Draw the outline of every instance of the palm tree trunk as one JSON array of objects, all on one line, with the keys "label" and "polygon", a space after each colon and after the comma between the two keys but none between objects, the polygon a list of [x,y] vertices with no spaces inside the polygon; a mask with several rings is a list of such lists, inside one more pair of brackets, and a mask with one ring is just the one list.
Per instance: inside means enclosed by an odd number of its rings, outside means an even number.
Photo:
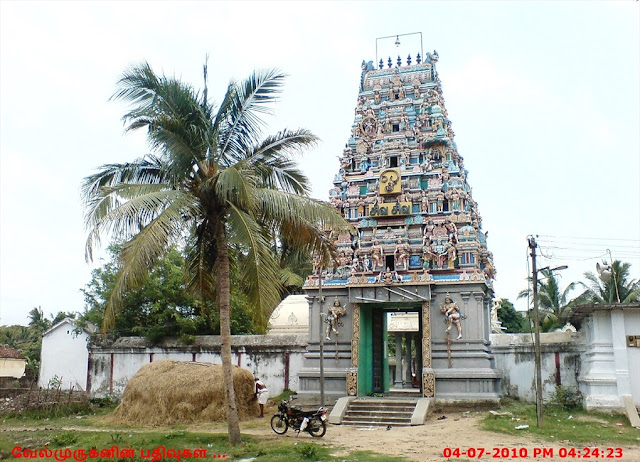
[{"label": "palm tree trunk", "polygon": [[230,306],[230,278],[229,259],[224,222],[219,219],[216,225],[217,267],[217,301],[220,317],[221,355],[222,359],[224,383],[226,394],[228,432],[230,442],[233,446],[242,443],[239,425],[239,420],[233,382],[233,372],[231,360]]}]

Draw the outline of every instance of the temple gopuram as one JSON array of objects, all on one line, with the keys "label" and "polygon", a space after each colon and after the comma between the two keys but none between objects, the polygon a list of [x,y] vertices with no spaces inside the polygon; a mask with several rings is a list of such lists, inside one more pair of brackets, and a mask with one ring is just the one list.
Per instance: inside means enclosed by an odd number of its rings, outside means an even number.
[{"label": "temple gopuram", "polygon": [[[498,399],[499,375],[495,369],[489,343],[494,266],[462,157],[457,150],[436,67],[439,55],[435,52],[411,59],[373,63],[363,63],[352,133],[345,146],[329,200],[355,228],[355,234],[333,235],[339,255],[333,268],[320,268],[318,263],[304,285],[310,308],[308,349],[301,372],[299,397],[307,401],[317,401],[322,373],[325,396],[330,400],[345,396],[385,395],[393,392],[448,401],[481,401]],[[324,351],[321,371],[320,350]]]}]

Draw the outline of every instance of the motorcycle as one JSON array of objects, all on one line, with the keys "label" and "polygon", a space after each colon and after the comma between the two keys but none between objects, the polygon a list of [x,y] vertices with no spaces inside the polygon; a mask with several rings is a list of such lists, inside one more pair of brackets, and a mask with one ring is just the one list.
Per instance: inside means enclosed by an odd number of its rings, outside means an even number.
[{"label": "motorcycle", "polygon": [[302,411],[299,406],[292,405],[286,400],[280,403],[278,407],[278,412],[271,419],[271,427],[275,433],[280,435],[285,434],[290,427],[299,434],[302,431],[306,431],[313,437],[323,437],[326,432],[326,421],[327,419],[325,407],[321,407],[316,411]]}]

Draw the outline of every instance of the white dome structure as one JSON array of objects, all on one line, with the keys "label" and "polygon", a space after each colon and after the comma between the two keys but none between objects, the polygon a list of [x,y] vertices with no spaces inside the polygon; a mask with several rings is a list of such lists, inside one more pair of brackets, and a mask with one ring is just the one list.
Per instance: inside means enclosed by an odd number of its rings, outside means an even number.
[{"label": "white dome structure", "polygon": [[283,300],[274,310],[269,320],[268,329],[268,335],[277,334],[307,334],[309,321],[309,306],[306,295],[290,295]]}]

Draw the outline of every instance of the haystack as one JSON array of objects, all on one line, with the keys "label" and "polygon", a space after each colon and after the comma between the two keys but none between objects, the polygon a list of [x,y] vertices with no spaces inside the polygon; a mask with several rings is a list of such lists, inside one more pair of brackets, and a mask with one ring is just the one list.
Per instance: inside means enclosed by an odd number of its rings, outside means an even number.
[{"label": "haystack", "polygon": [[[203,363],[168,360],[159,360],[142,367],[129,381],[125,389],[122,401],[114,411],[113,418],[115,422],[125,424],[151,425],[151,426],[198,422],[226,421],[226,408],[222,366]],[[239,416],[241,420],[256,416],[259,412],[258,402],[253,400],[254,392],[254,376],[248,371],[233,365],[234,386]]]}]

